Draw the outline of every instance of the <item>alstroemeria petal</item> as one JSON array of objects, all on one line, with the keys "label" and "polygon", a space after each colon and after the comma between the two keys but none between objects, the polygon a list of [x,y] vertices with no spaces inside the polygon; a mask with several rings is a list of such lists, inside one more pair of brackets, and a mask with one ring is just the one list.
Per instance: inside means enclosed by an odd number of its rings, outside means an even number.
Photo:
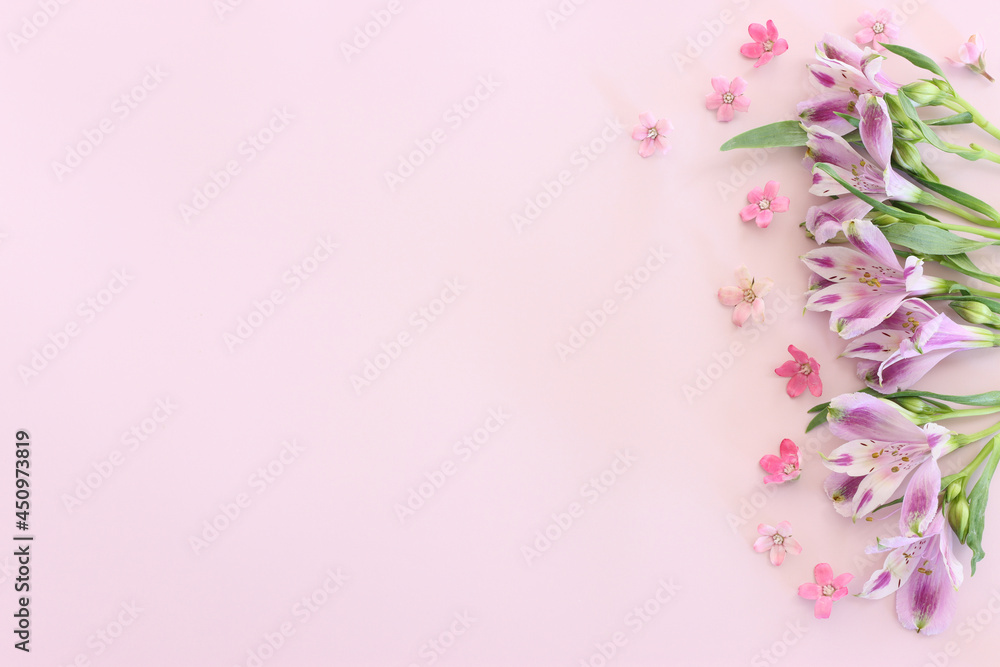
[{"label": "alstroemeria petal", "polygon": [[957,596],[946,569],[938,553],[930,562],[923,566],[924,572],[916,571],[896,595],[897,616],[904,628],[915,630],[926,635],[936,634],[947,628],[954,616],[957,604]]},{"label": "alstroemeria petal", "polygon": [[918,443],[926,442],[926,436],[920,428],[910,421],[891,403],[862,392],[844,394],[832,399],[828,413],[828,421],[832,432],[838,437],[846,440],[857,439],[874,439],[893,442]]},{"label": "alstroemeria petal", "polygon": [[860,124],[859,129],[864,147],[883,169],[890,164],[893,144],[892,123],[885,101],[881,96],[864,94],[859,97],[858,104],[860,111]]},{"label": "alstroemeria petal", "polygon": [[851,476],[844,473],[832,472],[824,482],[824,490],[828,497],[833,501],[835,510],[842,516],[849,517],[853,515],[853,498],[863,478],[859,476]]},{"label": "alstroemeria petal", "polygon": [[938,507],[938,495],[941,489],[941,472],[936,462],[932,459],[927,459],[914,473],[904,493],[900,521],[901,532],[919,535],[924,535],[927,528],[936,515]]},{"label": "alstroemeria petal", "polygon": [[897,271],[904,271],[883,232],[868,219],[857,219],[846,222],[844,226],[844,232],[849,242],[859,251],[883,264],[888,267]]},{"label": "alstroemeria petal", "polygon": [[[859,597],[870,599],[881,599],[897,591],[903,582],[907,580],[915,569],[920,565],[921,560],[915,557],[909,545],[893,550],[886,558],[882,569],[875,571],[865,584]],[[922,547],[917,547],[918,551],[922,551]]]}]

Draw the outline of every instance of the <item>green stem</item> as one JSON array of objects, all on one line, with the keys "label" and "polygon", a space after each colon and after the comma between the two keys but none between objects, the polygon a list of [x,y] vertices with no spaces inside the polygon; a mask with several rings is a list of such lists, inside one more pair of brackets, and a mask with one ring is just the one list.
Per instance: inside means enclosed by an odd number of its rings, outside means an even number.
[{"label": "green stem", "polygon": [[983,430],[973,434],[963,435],[965,434],[958,434],[953,438],[958,444],[959,448],[980,440],[984,438],[992,435],[1000,431],[1000,422],[998,422]]},{"label": "green stem", "polygon": [[[1000,222],[990,219],[981,217],[961,207],[946,200],[937,197],[930,193],[924,193],[920,198],[920,203],[929,206],[951,213],[971,222],[990,227],[995,227],[1000,226]],[[1000,162],[1000,157],[999,155],[995,161]]]},{"label": "green stem", "polygon": [[[939,420],[954,418],[978,416],[993,414],[1000,412],[1000,406],[990,406],[992,407],[973,408],[954,410],[952,412],[941,415],[936,418]],[[1000,423],[996,426],[1000,427]]]},{"label": "green stem", "polygon": [[967,101],[955,93],[954,98],[958,108],[950,104],[946,105],[957,111],[961,110],[969,112],[974,123],[995,138],[1000,140],[1000,128],[992,124]]},{"label": "green stem", "polygon": [[990,440],[970,463],[958,473],[955,476],[955,478],[967,478],[976,471],[985,459],[989,456],[993,449],[995,440]]}]

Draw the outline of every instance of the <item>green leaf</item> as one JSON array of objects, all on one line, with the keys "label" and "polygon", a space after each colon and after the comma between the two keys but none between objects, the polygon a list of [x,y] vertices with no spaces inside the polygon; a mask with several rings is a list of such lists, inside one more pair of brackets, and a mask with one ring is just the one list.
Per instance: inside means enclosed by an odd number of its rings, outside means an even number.
[{"label": "green leaf", "polygon": [[944,73],[934,60],[912,49],[900,45],[883,43],[884,47],[891,52],[904,58],[914,65],[920,68],[931,72],[939,76],[943,79],[947,79]]},{"label": "green leaf", "polygon": [[826,403],[821,403],[814,406],[808,409],[806,413],[812,414],[824,410],[830,406],[830,402],[824,402]]},{"label": "green leaf", "polygon": [[1000,285],[1000,278],[991,274],[982,271],[964,254],[956,254],[937,257],[932,257],[926,258],[938,262],[944,266],[954,269],[964,274],[990,283],[996,285]]},{"label": "green leaf", "polygon": [[720,150],[725,151],[741,148],[794,147],[806,145],[808,136],[800,122],[790,120],[778,122],[752,129],[730,139],[721,146]]},{"label": "green leaf", "polygon": [[913,224],[900,222],[883,225],[879,228],[890,242],[907,247],[916,252],[935,255],[953,255],[965,253],[993,244],[992,242],[970,240],[946,230],[924,224]]},{"label": "green leaf", "polygon": [[964,124],[968,124],[973,122],[972,116],[968,111],[937,119],[931,119],[923,121],[930,126],[946,126]]},{"label": "green leaf", "polygon": [[880,394],[881,397],[889,399],[908,397],[918,397],[922,398],[926,397],[963,405],[977,407],[993,407],[1000,406],[1000,391],[994,391],[970,395],[946,395],[923,391],[915,390],[909,390],[887,394]]},{"label": "green leaf", "polygon": [[859,128],[860,123],[860,119],[852,115],[839,112],[835,112],[838,116],[850,123],[855,128]]},{"label": "green leaf", "polygon": [[982,540],[985,523],[985,514],[989,497],[989,486],[1000,459],[1000,437],[994,437],[989,446],[993,448],[984,466],[983,471],[969,495],[970,511],[969,529],[966,542],[973,552],[971,560],[971,574],[975,574],[976,564],[986,556],[982,546]]},{"label": "green leaf", "polygon": [[808,425],[805,430],[806,433],[823,424],[826,423],[829,404],[828,403],[822,405],[820,410],[813,418]]}]

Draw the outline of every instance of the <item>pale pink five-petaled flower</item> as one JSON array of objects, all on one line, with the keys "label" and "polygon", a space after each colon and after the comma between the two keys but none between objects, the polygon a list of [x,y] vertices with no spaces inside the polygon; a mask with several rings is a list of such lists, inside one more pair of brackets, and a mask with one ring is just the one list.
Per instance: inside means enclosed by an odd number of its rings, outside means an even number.
[{"label": "pale pink five-petaled flower", "polygon": [[859,44],[866,44],[871,43],[876,50],[884,50],[882,43],[886,42],[891,43],[899,33],[899,27],[892,22],[893,16],[892,10],[882,8],[874,15],[869,11],[865,11],[857,20],[864,27],[855,34],[855,41]]},{"label": "pale pink five-petaled flower", "polygon": [[847,584],[853,579],[853,575],[848,573],[842,574],[834,578],[831,566],[826,563],[820,563],[814,567],[814,575],[815,583],[805,583],[799,586],[798,595],[807,599],[816,600],[814,613],[817,619],[824,619],[829,618],[832,608],[833,602],[840,599],[848,594]]},{"label": "pale pink five-petaled flower", "polygon": [[739,51],[745,56],[758,59],[753,67],[758,68],[770,62],[774,57],[783,53],[789,48],[786,39],[779,38],[778,31],[772,20],[768,20],[766,27],[758,23],[751,23],[748,28],[748,32],[754,41],[744,44]]},{"label": "pale pink five-petaled flower", "polygon": [[959,57],[958,61],[949,57],[947,59],[950,63],[956,66],[965,67],[976,73],[980,74],[992,82],[996,80],[990,74],[986,72],[985,53],[986,49],[984,39],[978,34],[974,34],[969,37],[968,41],[962,44],[958,53]]},{"label": "pale pink five-petaled flower", "polygon": [[801,553],[802,547],[792,536],[792,527],[788,521],[783,521],[776,527],[761,523],[757,530],[761,537],[758,537],[753,546],[754,550],[761,553],[769,550],[771,563],[776,566],[780,566],[784,559],[786,552],[793,555]]},{"label": "pale pink five-petaled flower", "polygon": [[740,77],[736,77],[731,82],[724,77],[712,77],[711,81],[715,92],[706,95],[706,108],[713,110],[717,109],[717,120],[723,122],[731,121],[734,116],[734,110],[745,111],[749,110],[750,99],[743,95],[747,85],[746,81]]},{"label": "pale pink five-petaled flower", "polygon": [[764,477],[764,484],[781,483],[798,479],[801,473],[801,460],[799,448],[792,440],[786,438],[781,442],[779,447],[780,457],[770,454],[763,456],[758,463],[769,474]]},{"label": "pale pink five-petaled flower", "polygon": [[649,157],[657,150],[664,154],[668,152],[670,147],[666,142],[665,134],[674,129],[669,120],[663,119],[657,120],[650,111],[640,114],[640,124],[636,125],[632,132],[632,138],[641,142],[638,154],[643,157]]},{"label": "pale pink five-petaled flower", "polygon": [[767,228],[773,219],[773,213],[788,211],[790,201],[788,197],[778,196],[780,183],[772,180],[767,182],[764,188],[754,187],[747,196],[748,204],[741,210],[740,215],[744,222],[754,220],[759,228]]},{"label": "pale pink five-petaled flower", "polygon": [[732,320],[735,325],[742,327],[748,318],[752,315],[755,321],[759,323],[764,321],[764,302],[762,297],[766,295],[773,286],[773,280],[765,279],[758,281],[751,277],[746,266],[741,266],[737,271],[738,285],[719,288],[718,297],[721,303],[726,306],[735,306],[733,313]]},{"label": "pale pink five-petaled flower", "polygon": [[793,345],[788,345],[788,352],[794,357],[774,370],[778,376],[790,378],[786,386],[786,391],[789,396],[794,398],[802,394],[807,387],[812,395],[818,397],[822,395],[822,384],[819,374],[820,366],[818,362],[797,348]]}]

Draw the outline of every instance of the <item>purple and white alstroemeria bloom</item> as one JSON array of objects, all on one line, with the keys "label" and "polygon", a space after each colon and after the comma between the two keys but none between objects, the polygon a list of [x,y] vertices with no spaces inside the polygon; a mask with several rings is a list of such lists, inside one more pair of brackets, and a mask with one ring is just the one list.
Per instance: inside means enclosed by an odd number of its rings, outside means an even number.
[{"label": "purple and white alstroemeria bloom", "polygon": [[867,553],[878,553],[890,551],[881,569],[872,574],[859,596],[870,599],[880,599],[897,591],[896,605],[898,618],[903,626],[929,635],[939,633],[951,623],[955,609],[955,592],[963,580],[963,568],[954,553],[951,532],[937,502],[941,484],[941,471],[933,459],[922,464],[912,477],[904,494],[900,519],[900,535],[883,540],[879,539],[875,547],[868,547]]},{"label": "purple and white alstroemeria bloom", "polygon": [[948,281],[923,275],[922,260],[912,256],[907,258],[905,268],[901,266],[886,237],[871,221],[860,219],[844,223],[843,230],[851,247],[824,247],[811,251],[801,258],[806,266],[831,284],[812,293],[807,302],[807,309],[815,311],[831,311],[830,328],[845,338],[853,338],[877,326],[896,311],[904,300],[913,295],[921,295],[948,290]]},{"label": "purple and white alstroemeria bloom", "polygon": [[[935,460],[959,447],[949,430],[932,422],[921,427],[910,421],[894,403],[864,393],[842,394],[831,401],[828,411],[828,423],[832,434],[849,441],[834,450],[824,461],[824,465],[834,473],[861,478],[851,500],[851,515],[855,520],[868,514],[889,500],[909,473],[928,460]],[[834,485],[845,487],[843,478],[838,478]]]},{"label": "purple and white alstroemeria bloom", "polygon": [[833,238],[842,231],[844,222],[851,220],[862,218],[871,210],[872,206],[853,195],[845,195],[820,205],[810,207],[807,212],[805,224],[806,228],[813,236],[815,241],[821,245]]},{"label": "purple and white alstroemeria bloom", "polygon": [[943,314],[938,313],[920,298],[904,300],[897,311],[874,329],[850,341],[842,356],[859,359],[858,375],[869,387],[884,393],[907,390],[941,360],[959,350],[999,346],[998,335],[984,328],[959,325]]},{"label": "purple and white alstroemeria bloom", "polygon": [[877,96],[897,92],[899,86],[880,73],[883,57],[869,48],[862,48],[838,35],[828,34],[816,46],[817,64],[808,65],[813,79],[822,92],[817,97],[798,104],[797,109],[805,125],[816,124],[838,135],[842,135],[854,129],[852,124],[840,117],[837,113],[856,115],[859,97],[866,94]]},{"label": "purple and white alstroemeria bloom", "polygon": [[839,177],[863,193],[877,200],[891,199],[913,203],[919,202],[924,195],[922,190],[899,175],[891,166],[892,144],[892,124],[884,99],[873,95],[861,95],[858,105],[861,117],[859,129],[863,144],[871,156],[871,160],[865,158],[840,136],[816,125],[807,127],[807,150],[803,165],[812,171],[813,179],[809,192],[821,196],[839,196],[851,193],[830,175],[817,167],[816,163],[828,163]]}]

